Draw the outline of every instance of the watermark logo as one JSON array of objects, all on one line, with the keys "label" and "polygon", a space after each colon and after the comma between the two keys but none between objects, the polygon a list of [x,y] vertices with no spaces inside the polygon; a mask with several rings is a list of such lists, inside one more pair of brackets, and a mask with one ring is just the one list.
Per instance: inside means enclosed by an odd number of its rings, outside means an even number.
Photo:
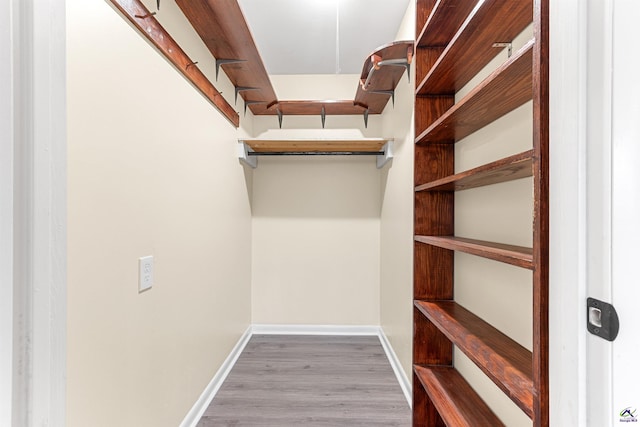
[{"label": "watermark logo", "polygon": [[633,422],[638,422],[638,417],[637,419],[636,414],[637,408],[628,407],[619,412],[620,419],[620,422],[626,422],[624,423]]}]

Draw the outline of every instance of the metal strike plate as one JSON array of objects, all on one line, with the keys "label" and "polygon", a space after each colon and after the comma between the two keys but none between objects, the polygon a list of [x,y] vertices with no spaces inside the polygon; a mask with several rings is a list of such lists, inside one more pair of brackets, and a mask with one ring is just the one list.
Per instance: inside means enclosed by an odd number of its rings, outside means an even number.
[{"label": "metal strike plate", "polygon": [[616,310],[611,304],[592,298],[587,298],[587,328],[590,333],[609,341],[614,341],[618,334],[619,330],[619,319]]}]

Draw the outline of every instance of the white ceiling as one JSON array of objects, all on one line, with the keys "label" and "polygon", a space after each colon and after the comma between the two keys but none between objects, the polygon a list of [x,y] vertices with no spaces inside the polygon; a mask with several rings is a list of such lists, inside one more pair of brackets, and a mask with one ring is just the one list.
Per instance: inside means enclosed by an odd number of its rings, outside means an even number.
[{"label": "white ceiling", "polygon": [[365,58],[378,47],[394,40],[410,0],[238,0],[242,9],[268,73],[273,75],[282,74],[360,74]]}]

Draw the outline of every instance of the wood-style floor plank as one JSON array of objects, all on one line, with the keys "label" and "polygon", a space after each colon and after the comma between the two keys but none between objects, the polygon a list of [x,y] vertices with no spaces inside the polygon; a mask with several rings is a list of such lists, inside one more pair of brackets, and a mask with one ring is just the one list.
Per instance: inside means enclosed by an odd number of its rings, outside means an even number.
[{"label": "wood-style floor plank", "polygon": [[329,336],[293,336],[255,335],[250,341],[216,396],[199,422],[198,427],[225,426],[367,426],[411,426],[411,412],[377,337]]}]

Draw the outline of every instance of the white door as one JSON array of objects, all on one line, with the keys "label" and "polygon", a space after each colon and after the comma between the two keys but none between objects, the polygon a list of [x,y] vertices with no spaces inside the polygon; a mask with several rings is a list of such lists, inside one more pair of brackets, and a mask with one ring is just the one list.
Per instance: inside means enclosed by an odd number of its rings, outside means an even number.
[{"label": "white door", "polygon": [[636,0],[615,0],[613,4],[612,95],[611,121],[612,127],[612,301],[620,320],[620,333],[612,345],[612,417],[614,426],[640,422],[640,377],[638,373],[640,361],[640,280],[638,269],[640,262],[640,165],[640,64],[638,26],[640,22],[640,2]]}]

